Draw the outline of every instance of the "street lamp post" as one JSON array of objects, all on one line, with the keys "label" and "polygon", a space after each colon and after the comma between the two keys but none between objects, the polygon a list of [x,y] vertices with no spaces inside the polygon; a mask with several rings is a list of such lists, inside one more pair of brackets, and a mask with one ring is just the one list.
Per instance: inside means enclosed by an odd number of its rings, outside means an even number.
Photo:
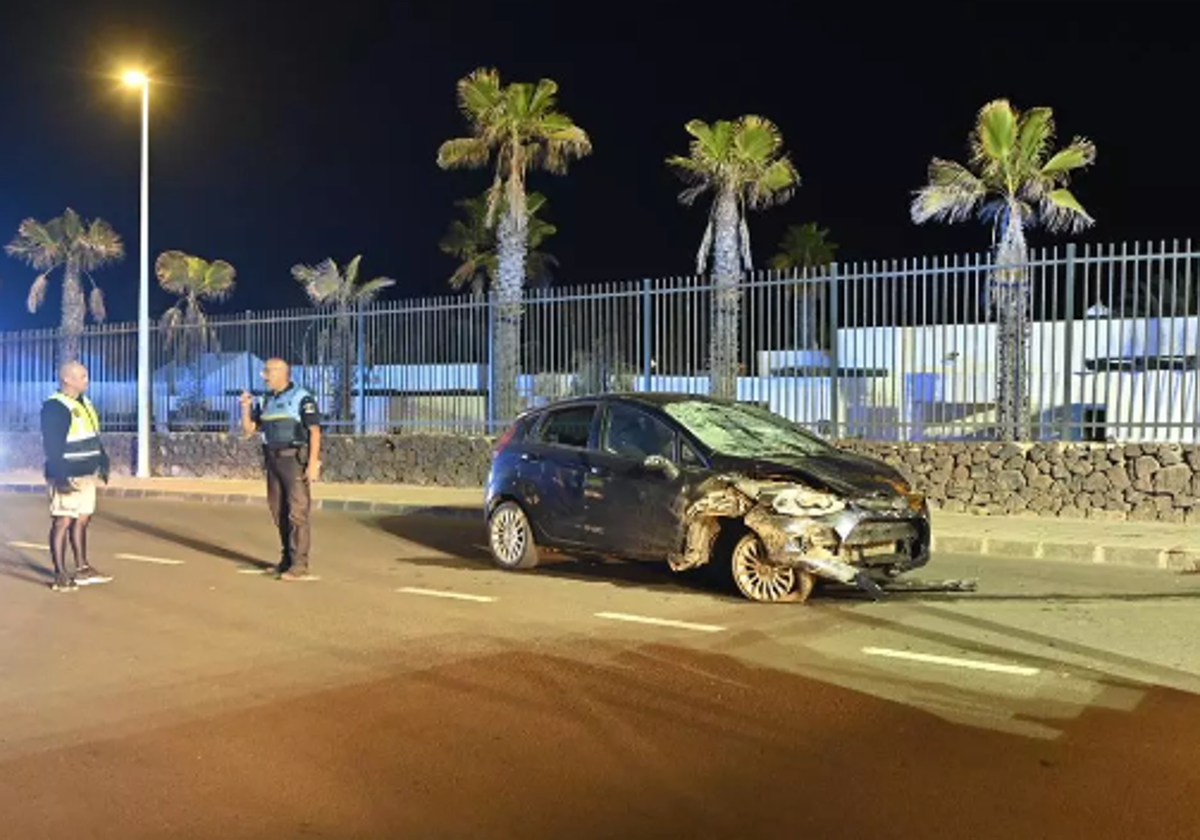
[{"label": "street lamp post", "polygon": [[142,90],[142,134],[140,212],[140,272],[138,340],[137,421],[137,450],[136,475],[141,478],[150,477],[150,351],[149,318],[149,165],[149,99],[150,81],[146,74],[139,71],[130,71],[124,74],[124,83]]}]

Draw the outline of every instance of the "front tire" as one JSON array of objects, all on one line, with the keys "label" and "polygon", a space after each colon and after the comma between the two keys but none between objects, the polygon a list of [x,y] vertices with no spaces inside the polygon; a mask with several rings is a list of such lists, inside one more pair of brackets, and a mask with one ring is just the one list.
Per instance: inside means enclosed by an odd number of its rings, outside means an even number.
[{"label": "front tire", "polygon": [[499,505],[490,516],[488,524],[489,544],[493,560],[498,567],[509,570],[522,570],[534,568],[538,563],[539,559],[531,525],[522,508],[514,502],[506,501]]},{"label": "front tire", "polygon": [[730,555],[730,573],[734,584],[739,592],[748,600],[765,603],[800,602],[807,600],[815,584],[815,577],[811,574],[795,568],[777,565],[769,562],[765,545],[755,533],[746,533],[736,543]]}]

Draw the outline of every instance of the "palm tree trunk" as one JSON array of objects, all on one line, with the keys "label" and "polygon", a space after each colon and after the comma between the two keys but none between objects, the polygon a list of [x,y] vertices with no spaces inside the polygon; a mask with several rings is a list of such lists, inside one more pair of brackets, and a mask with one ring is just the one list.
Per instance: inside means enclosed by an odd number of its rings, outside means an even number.
[{"label": "palm tree trunk", "polygon": [[60,333],[60,364],[79,360],[80,338],[84,330],[84,324],[87,308],[85,298],[80,280],[80,269],[77,260],[72,257],[67,260],[64,271],[64,280],[62,310]]},{"label": "palm tree trunk", "polygon": [[520,409],[516,382],[520,371],[520,343],[525,260],[527,248],[525,221],[508,208],[500,219],[497,237],[499,267],[496,285],[494,341],[494,364],[492,374],[492,388],[496,415],[493,419],[505,424],[515,418]]},{"label": "palm tree trunk", "polygon": [[1030,439],[1029,373],[1028,363],[1029,347],[1028,277],[1026,269],[1027,248],[1020,219],[1016,212],[1010,210],[1001,242],[996,253],[997,270],[992,284],[997,316],[997,435],[1000,440],[1008,442]]},{"label": "palm tree trunk", "polygon": [[740,283],[739,215],[736,197],[732,192],[725,191],[718,196],[714,215],[713,264],[713,283],[714,287],[710,351],[710,394],[721,399],[736,399],[739,368],[739,346],[741,294]]}]

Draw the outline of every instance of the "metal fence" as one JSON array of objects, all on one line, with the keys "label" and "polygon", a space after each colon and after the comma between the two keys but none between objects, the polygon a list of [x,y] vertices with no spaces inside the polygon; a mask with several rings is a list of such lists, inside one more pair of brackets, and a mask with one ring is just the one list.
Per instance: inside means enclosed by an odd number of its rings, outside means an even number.
[{"label": "metal fence", "polygon": [[[989,297],[995,264],[983,254],[837,265],[809,273],[760,272],[743,278],[741,300],[739,400],[758,403],[829,436],[911,441],[991,439],[996,425],[997,315]],[[363,433],[492,433],[512,418],[498,416],[492,396],[494,301],[462,296],[391,303],[346,313],[296,310],[213,317],[208,331],[151,329],[152,413],[155,430],[225,430],[236,426],[238,393],[260,389],[263,360],[279,354],[293,363],[294,378],[317,394],[333,431]],[[1198,252],[1178,243],[1064,246],[1032,251],[1023,269],[1029,290],[1025,380],[1034,439],[1196,442],[1200,428]],[[523,306],[517,387],[523,405],[539,405],[577,394],[613,391],[707,392],[713,288],[707,278],[675,278],[528,291]],[[54,330],[0,334],[0,431],[35,430],[41,400],[54,389],[58,334]],[[124,324],[89,327],[81,342],[81,360],[90,367],[93,397],[111,429],[133,430],[136,419],[136,327]]]}]

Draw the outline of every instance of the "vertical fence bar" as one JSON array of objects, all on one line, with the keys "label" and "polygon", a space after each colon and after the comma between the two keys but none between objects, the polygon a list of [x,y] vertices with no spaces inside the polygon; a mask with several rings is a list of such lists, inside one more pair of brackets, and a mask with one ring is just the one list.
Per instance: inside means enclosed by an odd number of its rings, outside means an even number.
[{"label": "vertical fence bar", "polygon": [[839,277],[839,264],[835,262],[830,265],[829,283],[830,291],[829,299],[830,303],[828,316],[829,322],[830,346],[829,359],[830,439],[838,440],[841,434],[840,423],[839,403],[840,397],[839,380],[840,356],[837,338],[840,302]]},{"label": "vertical fence bar", "polygon": [[1064,441],[1070,439],[1073,407],[1072,391],[1074,378],[1074,360],[1073,355],[1075,320],[1075,272],[1076,246],[1074,242],[1066,243],[1065,254],[1065,304],[1064,323],[1065,341],[1063,351],[1063,401],[1062,422],[1060,426],[1060,439]]}]

